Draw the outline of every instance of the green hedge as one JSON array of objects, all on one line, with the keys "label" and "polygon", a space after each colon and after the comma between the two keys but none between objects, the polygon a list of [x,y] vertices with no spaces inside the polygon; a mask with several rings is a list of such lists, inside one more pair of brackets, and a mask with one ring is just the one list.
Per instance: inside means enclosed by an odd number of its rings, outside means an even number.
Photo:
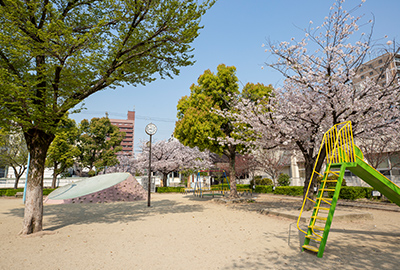
[{"label": "green hedge", "polygon": [[[275,187],[275,190],[273,190],[273,186],[257,185],[255,189],[255,193],[271,193],[279,195],[299,196],[303,196],[303,186],[281,186]],[[354,200],[363,198],[372,199],[372,192],[374,189],[370,187],[344,186],[341,189],[339,196],[339,199],[343,199]],[[159,193],[179,193],[183,187],[157,187],[156,192]],[[6,192],[6,196],[15,196],[15,193],[19,191],[23,191],[23,189],[4,189],[0,189],[0,196],[3,196]],[[222,185],[214,185],[210,187],[213,189],[229,188],[227,184]],[[246,185],[238,184],[236,189],[247,189],[251,188],[251,185]],[[54,189],[45,189],[43,192],[44,195],[48,195]],[[333,196],[333,192],[329,192],[329,196],[332,197]]]},{"label": "green hedge", "polygon": [[183,187],[157,187],[156,190],[157,193],[179,193]]},{"label": "green hedge", "polygon": [[273,193],[273,186],[259,185],[258,184],[255,188],[255,193]]},{"label": "green hedge", "polygon": [[[24,190],[23,188],[20,188],[16,189],[0,189],[0,196],[15,196],[17,192],[23,192]],[[48,189],[43,189],[43,195],[47,196],[49,194],[55,189]]]},{"label": "green hedge", "polygon": [[[217,185],[212,185],[211,188],[213,190],[222,189],[220,188],[229,189],[230,186],[227,184],[221,184]],[[237,189],[251,189],[251,185],[247,184],[237,184]]]},{"label": "green hedge", "polygon": [[[350,186],[346,186],[341,188],[339,196],[339,199],[343,199],[354,200],[364,198],[371,199],[372,197],[372,192],[374,189],[370,187],[364,187]],[[333,197],[333,193],[332,191],[332,195]]]},{"label": "green hedge", "polygon": [[277,186],[279,187],[275,187],[274,195],[275,194],[283,195],[298,196],[303,196],[303,187],[301,186]]},{"label": "green hedge", "polygon": [[56,189],[49,188],[47,188],[43,190],[43,195],[46,196],[50,194],[51,192],[55,190]]}]

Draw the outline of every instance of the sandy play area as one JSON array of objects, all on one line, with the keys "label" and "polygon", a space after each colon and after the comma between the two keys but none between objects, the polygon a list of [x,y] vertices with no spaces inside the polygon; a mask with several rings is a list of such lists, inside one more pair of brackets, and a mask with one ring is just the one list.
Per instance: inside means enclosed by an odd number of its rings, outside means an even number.
[{"label": "sandy play area", "polygon": [[262,195],[256,203],[236,205],[218,204],[209,199],[201,200],[191,195],[171,194],[152,194],[152,207],[148,208],[146,201],[121,203],[91,204],[45,205],[44,212],[44,233],[25,237],[17,235],[22,226],[23,208],[22,199],[12,199],[0,198],[0,269],[177,269],[383,269],[399,269],[400,261],[400,212],[350,208],[340,205],[338,210],[344,211],[369,213],[374,219],[364,218],[334,220],[323,259],[318,259],[315,254],[299,251],[299,235],[292,218],[260,213],[261,208],[295,210],[300,204],[299,200],[287,199],[271,195]]}]

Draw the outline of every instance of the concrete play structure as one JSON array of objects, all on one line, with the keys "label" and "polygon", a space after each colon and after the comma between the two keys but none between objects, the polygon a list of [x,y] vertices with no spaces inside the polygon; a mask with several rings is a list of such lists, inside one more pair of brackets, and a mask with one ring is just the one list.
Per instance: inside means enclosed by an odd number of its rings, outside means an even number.
[{"label": "concrete play structure", "polygon": [[147,193],[134,177],[129,173],[112,173],[88,178],[60,187],[49,194],[43,203],[50,204],[60,204],[83,203],[103,203],[123,201],[134,201],[146,199]]},{"label": "concrete play structure", "polygon": [[[400,207],[400,187],[398,186],[364,161],[364,157],[362,152],[354,143],[351,122],[345,122],[334,126],[325,133],[321,145],[311,178],[320,176],[322,180],[315,200],[309,194],[312,181],[310,181],[297,223],[297,228],[305,234],[305,240],[301,250],[309,250],[317,253],[317,257],[322,257],[324,252],[339,195],[346,169],[350,171]],[[302,216],[305,204],[307,200],[313,202],[314,206],[308,227],[304,231],[300,226],[300,220]],[[324,175],[316,171],[316,165],[323,151],[326,155],[325,166],[325,170]],[[333,175],[338,180],[331,180]],[[333,197],[329,195],[333,193]]]}]

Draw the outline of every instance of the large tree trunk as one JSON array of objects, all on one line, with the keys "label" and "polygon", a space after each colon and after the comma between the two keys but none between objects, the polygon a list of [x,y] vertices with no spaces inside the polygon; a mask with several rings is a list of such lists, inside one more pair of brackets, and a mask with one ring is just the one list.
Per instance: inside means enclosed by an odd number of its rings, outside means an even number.
[{"label": "large tree trunk", "polygon": [[[317,181],[316,181],[318,176],[317,174],[313,174],[314,166],[316,171],[320,173],[323,164],[326,156],[325,147],[323,147],[320,154],[318,161],[319,162],[315,165],[316,162],[317,162],[316,157],[317,156],[311,157],[311,155],[304,155],[305,159],[305,180],[303,190],[303,200],[304,200],[306,196],[309,198],[314,200],[316,192],[314,192],[314,187],[317,187]],[[313,201],[307,200],[306,201],[304,208],[306,211],[313,209],[314,205]],[[307,192],[307,191],[310,181],[312,181],[310,188],[307,195]],[[310,150],[311,154],[314,150]],[[312,175],[313,175],[313,179],[311,179]]]},{"label": "large tree trunk", "polygon": [[163,172],[163,176],[161,184],[162,187],[167,187],[167,182],[168,174],[164,173]]},{"label": "large tree trunk", "polygon": [[230,193],[229,198],[234,198],[232,199],[239,198],[239,196],[237,192],[236,181],[236,172],[235,168],[236,156],[236,147],[234,146],[230,146],[229,149],[229,156],[228,154],[230,169]]},{"label": "large tree trunk", "polygon": [[43,176],[47,151],[54,138],[54,134],[49,134],[37,129],[31,129],[24,133],[31,160],[28,177],[24,215],[23,228],[20,234],[29,234],[41,231],[42,230],[43,210]]}]

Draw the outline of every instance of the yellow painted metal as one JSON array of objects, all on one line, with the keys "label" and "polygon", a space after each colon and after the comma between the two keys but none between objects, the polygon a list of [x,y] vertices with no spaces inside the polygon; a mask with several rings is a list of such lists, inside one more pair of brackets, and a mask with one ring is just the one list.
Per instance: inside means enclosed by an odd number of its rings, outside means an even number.
[{"label": "yellow painted metal", "polygon": [[313,246],[307,245],[303,245],[304,246],[302,247],[306,249],[314,252],[318,252],[318,248],[317,248]]},{"label": "yellow painted metal", "polygon": [[324,227],[314,226],[309,226],[307,227],[311,228],[322,231],[324,230]]},{"label": "yellow painted metal", "polygon": [[322,220],[327,220],[327,218],[326,217],[316,216],[312,216],[312,218]]},{"label": "yellow painted metal", "polygon": [[[335,175],[339,175],[338,174],[330,170],[331,165],[334,164],[348,162],[356,162],[356,160],[351,122],[349,121],[335,125],[324,134],[322,141],[313,170],[307,189],[305,198],[304,198],[297,223],[297,228],[304,233],[307,234],[307,232],[301,229],[299,224],[304,210],[305,202],[309,200],[316,203],[316,210],[315,217],[311,225],[313,227],[318,216],[318,211],[319,211],[321,202],[331,204],[329,198],[323,198],[324,192],[320,192],[320,195],[316,202],[310,198],[308,196],[314,175],[315,174],[322,176],[320,173],[315,170],[322,151],[325,147],[326,157],[326,171]],[[325,191],[333,189],[325,189],[325,186],[328,181],[322,181],[322,185],[320,190]],[[317,235],[312,228],[313,233]]]},{"label": "yellow painted metal", "polygon": [[321,241],[322,237],[318,237],[313,235],[309,235],[305,237],[311,239],[313,240],[316,241]]},{"label": "yellow painted metal", "polygon": [[329,211],[330,209],[331,208],[321,207],[314,207],[314,209],[318,209],[317,208],[320,210],[322,210]]}]

